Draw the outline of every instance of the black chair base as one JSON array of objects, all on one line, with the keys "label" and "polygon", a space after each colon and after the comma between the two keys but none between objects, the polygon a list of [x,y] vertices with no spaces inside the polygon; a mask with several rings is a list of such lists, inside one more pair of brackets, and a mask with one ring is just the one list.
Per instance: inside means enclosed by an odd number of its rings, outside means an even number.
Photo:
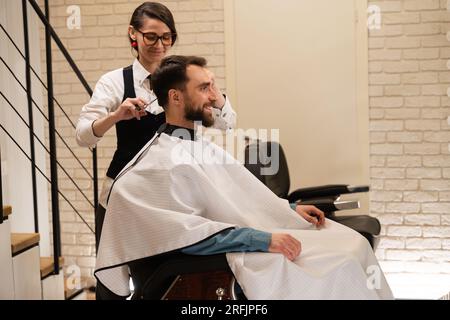
[{"label": "black chair base", "polygon": [[229,273],[234,277],[226,259],[225,254],[211,255],[207,256],[187,255],[175,250],[175,252],[167,253],[147,258],[142,259],[129,263],[129,267],[135,290],[132,299],[143,299],[158,300],[163,298],[177,277],[181,275],[203,273],[216,272],[220,271]]}]

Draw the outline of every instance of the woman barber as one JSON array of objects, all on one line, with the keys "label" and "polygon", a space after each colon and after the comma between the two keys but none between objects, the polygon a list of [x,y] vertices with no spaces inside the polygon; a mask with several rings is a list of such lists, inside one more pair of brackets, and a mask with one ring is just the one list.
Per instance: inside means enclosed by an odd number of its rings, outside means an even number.
[{"label": "woman barber", "polygon": [[[173,15],[167,7],[162,4],[154,2],[145,2],[135,9],[132,15],[128,32],[131,47],[136,57],[132,65],[112,71],[102,76],[97,84],[90,100],[82,109],[76,129],[76,139],[80,146],[91,147],[96,145],[107,131],[114,127],[116,128],[117,148],[106,174],[99,200],[100,203],[95,215],[96,246],[98,247],[105,211],[107,195],[114,179],[123,168],[154,135],[157,130],[165,121],[165,115],[156,98],[150,85],[150,77],[161,61],[176,42],[177,36]],[[215,122],[214,128],[225,129],[234,127],[236,115],[227,98],[221,94],[213,81],[213,89],[217,91],[218,100],[214,110]]]}]

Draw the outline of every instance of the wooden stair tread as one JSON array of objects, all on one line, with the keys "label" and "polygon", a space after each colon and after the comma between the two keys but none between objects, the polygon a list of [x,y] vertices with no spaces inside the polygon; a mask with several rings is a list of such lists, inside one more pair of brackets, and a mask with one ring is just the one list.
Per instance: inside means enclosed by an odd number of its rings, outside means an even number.
[{"label": "wooden stair tread", "polygon": [[39,243],[40,237],[39,233],[12,233],[11,236],[11,250],[13,255],[21,251],[31,247]]},{"label": "wooden stair tread", "polygon": [[[41,257],[40,260],[40,267],[41,279],[45,278],[47,276],[53,272],[54,268],[54,261],[53,257]],[[60,269],[62,268],[64,263],[64,259],[63,257],[59,257],[59,263]]]},{"label": "wooden stair tread", "polygon": [[10,206],[3,206],[2,210],[3,212],[3,217],[5,218],[10,215],[12,214],[12,207]]}]

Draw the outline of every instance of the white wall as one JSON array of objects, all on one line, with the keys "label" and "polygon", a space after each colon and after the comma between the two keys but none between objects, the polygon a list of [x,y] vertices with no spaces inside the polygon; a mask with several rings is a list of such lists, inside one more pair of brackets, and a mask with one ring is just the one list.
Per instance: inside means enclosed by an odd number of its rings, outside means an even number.
[{"label": "white wall", "polygon": [[[247,0],[243,1],[225,1],[226,23],[227,87],[238,114],[238,126],[244,128],[280,129],[280,140],[286,152],[291,176],[291,188],[334,183],[369,184],[368,166],[367,44],[367,30],[365,22],[365,1],[347,0],[343,1],[327,0],[308,1],[288,0]],[[364,201],[364,212],[368,211],[367,201]],[[358,15],[363,16],[359,23],[355,20]]]},{"label": "white wall", "polygon": [[[13,206],[13,213],[10,217],[12,232],[34,232],[34,227],[31,174],[31,164],[14,143],[7,136],[1,129],[0,138],[2,150],[2,164],[4,203]],[[1,23],[15,41],[20,50],[24,53],[24,37],[22,19],[22,6],[21,1],[14,1],[0,0],[0,13]],[[49,226],[48,217],[48,200],[47,183],[37,171],[38,206],[41,256],[50,256]],[[0,99],[0,122],[12,135],[29,155],[30,145],[28,128],[18,117],[13,110],[1,96]],[[20,86],[1,62],[0,65],[0,89],[28,123],[28,113],[26,93]],[[2,31],[0,31],[0,56],[5,60],[21,83],[25,86],[25,63],[23,59]],[[28,17],[31,63],[36,72],[40,75],[40,51],[38,19],[32,8],[28,5]],[[44,126],[44,119],[34,106],[34,127],[38,137],[45,143]],[[42,87],[32,75],[32,96],[41,109],[43,104]],[[35,140],[36,163],[45,174],[46,171],[45,150]]]}]

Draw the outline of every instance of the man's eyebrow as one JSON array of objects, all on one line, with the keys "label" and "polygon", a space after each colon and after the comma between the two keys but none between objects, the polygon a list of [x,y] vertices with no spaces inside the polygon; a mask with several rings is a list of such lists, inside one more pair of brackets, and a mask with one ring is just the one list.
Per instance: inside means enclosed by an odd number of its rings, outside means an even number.
[{"label": "man's eyebrow", "polygon": [[199,88],[205,86],[210,86],[211,84],[211,83],[209,80],[208,82],[204,82],[199,84],[197,87]]}]

